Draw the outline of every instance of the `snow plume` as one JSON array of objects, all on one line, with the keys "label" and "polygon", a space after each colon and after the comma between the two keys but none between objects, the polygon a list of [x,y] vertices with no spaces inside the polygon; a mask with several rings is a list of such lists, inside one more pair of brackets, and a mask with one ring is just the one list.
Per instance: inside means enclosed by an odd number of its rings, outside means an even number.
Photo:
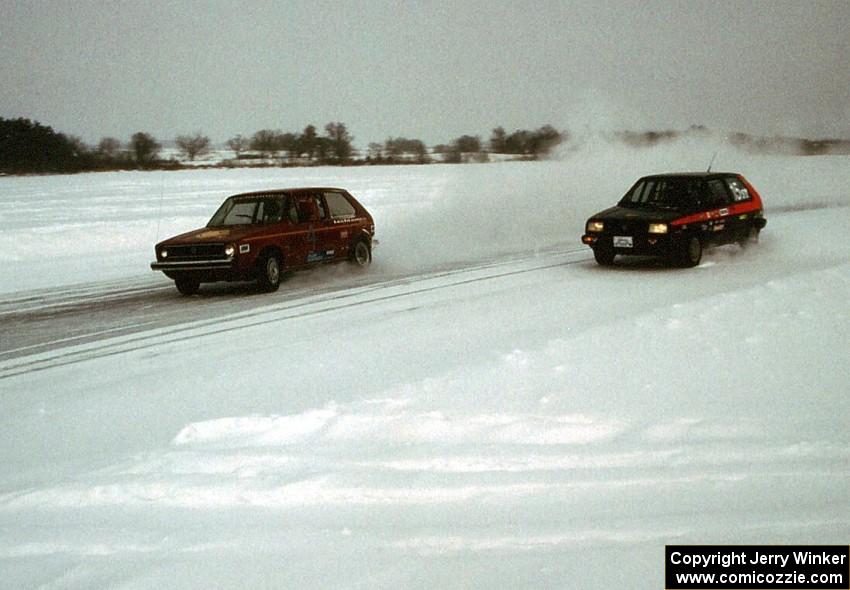
[{"label": "snow plume", "polygon": [[740,172],[750,180],[764,197],[766,210],[850,205],[850,193],[835,182],[842,176],[835,171],[847,164],[847,157],[805,157],[752,154],[731,144],[727,135],[697,132],[639,147],[626,144],[610,132],[588,131],[563,145],[553,159],[537,162],[517,162],[456,166],[432,166],[427,172],[434,172],[426,195],[419,201],[407,201],[404,208],[393,209],[390,216],[382,216],[379,228],[384,245],[376,258],[395,268],[410,270],[568,245],[578,247],[585,220],[595,212],[614,205],[639,176],[656,173],[708,170]]}]

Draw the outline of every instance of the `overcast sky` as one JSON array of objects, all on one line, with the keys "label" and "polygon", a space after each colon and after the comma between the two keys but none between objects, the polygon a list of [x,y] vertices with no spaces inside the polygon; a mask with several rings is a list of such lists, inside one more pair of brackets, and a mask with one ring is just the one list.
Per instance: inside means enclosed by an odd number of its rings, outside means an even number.
[{"label": "overcast sky", "polygon": [[264,128],[298,131],[311,122],[321,129],[330,121],[344,121],[359,147],[394,136],[418,137],[429,144],[447,142],[464,133],[488,137],[493,126],[534,129],[548,122],[563,130],[681,128],[694,124],[765,134],[850,137],[850,1],[676,2],[472,0],[436,1],[212,1],[160,0],[117,2],[78,0],[0,0],[0,118],[28,117],[92,143],[107,135],[125,140],[136,131],[148,131],[161,140],[200,129],[217,142]]}]

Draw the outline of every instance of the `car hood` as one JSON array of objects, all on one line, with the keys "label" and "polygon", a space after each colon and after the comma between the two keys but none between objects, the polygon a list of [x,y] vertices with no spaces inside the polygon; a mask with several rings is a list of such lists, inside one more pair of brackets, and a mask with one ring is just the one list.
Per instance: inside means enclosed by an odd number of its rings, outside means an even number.
[{"label": "car hood", "polygon": [[176,245],[183,244],[214,243],[237,241],[244,239],[251,236],[257,232],[259,228],[245,225],[237,226],[205,227],[172,237],[162,242],[162,244]]},{"label": "car hood", "polygon": [[600,212],[592,216],[591,219],[614,221],[628,221],[663,222],[669,222],[686,215],[680,211],[651,208],[631,208],[616,206]]}]

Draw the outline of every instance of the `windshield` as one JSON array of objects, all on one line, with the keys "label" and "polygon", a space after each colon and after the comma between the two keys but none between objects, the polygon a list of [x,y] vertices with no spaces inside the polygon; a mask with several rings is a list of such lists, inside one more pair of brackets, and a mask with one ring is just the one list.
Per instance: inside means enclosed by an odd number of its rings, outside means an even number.
[{"label": "windshield", "polygon": [[659,178],[645,178],[638,181],[622,199],[618,205],[625,207],[642,207],[672,209],[689,209],[698,205],[706,191],[705,181],[701,179],[682,177],[663,177]]},{"label": "windshield", "polygon": [[284,196],[254,196],[252,197],[232,197],[227,199],[213,216],[206,227],[213,227],[275,223],[280,222],[284,208]]}]

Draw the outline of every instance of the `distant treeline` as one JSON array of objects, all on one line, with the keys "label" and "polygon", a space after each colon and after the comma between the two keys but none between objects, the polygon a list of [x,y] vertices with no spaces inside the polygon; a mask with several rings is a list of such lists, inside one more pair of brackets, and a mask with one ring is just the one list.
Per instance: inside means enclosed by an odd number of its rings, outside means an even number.
[{"label": "distant treeline", "polygon": [[[353,146],[354,139],[343,122],[330,122],[324,126],[324,134],[320,134],[314,125],[307,125],[301,132],[286,132],[268,129],[259,130],[249,137],[236,135],[224,143],[234,156],[214,164],[221,166],[274,166],[395,164],[444,162],[451,163],[488,161],[490,154],[505,154],[526,159],[535,159],[547,154],[569,135],[546,125],[534,131],[518,130],[509,134],[501,127],[494,129],[488,143],[484,144],[479,136],[464,135],[446,144],[436,145],[429,149],[421,140],[394,136],[381,143],[370,143],[366,152],[361,154]],[[24,118],[0,119],[0,173],[78,172],[83,171],[133,169],[177,169],[214,151],[210,138],[201,132],[177,136],[173,141],[178,156],[163,158],[163,144],[148,132],[137,132],[125,142],[113,137],[104,137],[94,146],[90,146],[77,137],[54,131],[51,127]]]},{"label": "distant treeline", "polygon": [[[247,138],[238,134],[224,142],[233,157],[204,160],[206,166],[277,166],[407,164],[484,162],[494,158],[534,160],[546,156],[557,146],[571,137],[547,124],[535,130],[516,130],[509,133],[502,127],[495,128],[486,142],[479,136],[463,135],[448,143],[429,147],[419,139],[392,136],[382,143],[369,143],[365,153],[354,149],[352,136],[343,122],[329,122],[321,135],[314,125],[307,125],[301,132],[285,132],[263,128]],[[104,137],[94,146],[89,146],[77,137],[54,131],[51,127],[24,118],[0,119],[0,173],[63,173],[102,170],[143,169],[178,169],[189,166],[214,151],[210,138],[201,132],[175,137],[168,157],[163,157],[163,145],[149,133],[137,132],[124,142],[112,137]],[[766,153],[813,155],[832,153],[850,154],[850,140],[828,139],[814,140],[782,137],[766,138],[740,133],[725,136],[728,142],[744,149]],[[645,147],[676,140],[686,136],[708,136],[712,133],[703,126],[692,126],[684,131],[671,130],[638,132],[626,131],[615,133],[611,139],[635,147]]]},{"label": "distant treeline", "polygon": [[[726,142],[742,149],[758,153],[810,156],[832,154],[850,154],[850,140],[844,139],[811,139],[788,137],[767,137],[755,136],[744,133],[736,132],[725,135]],[[674,141],[686,137],[710,136],[712,132],[704,126],[694,125],[684,131],[672,130],[639,132],[627,131],[614,133],[616,139],[634,147],[649,147],[662,143]]]}]

